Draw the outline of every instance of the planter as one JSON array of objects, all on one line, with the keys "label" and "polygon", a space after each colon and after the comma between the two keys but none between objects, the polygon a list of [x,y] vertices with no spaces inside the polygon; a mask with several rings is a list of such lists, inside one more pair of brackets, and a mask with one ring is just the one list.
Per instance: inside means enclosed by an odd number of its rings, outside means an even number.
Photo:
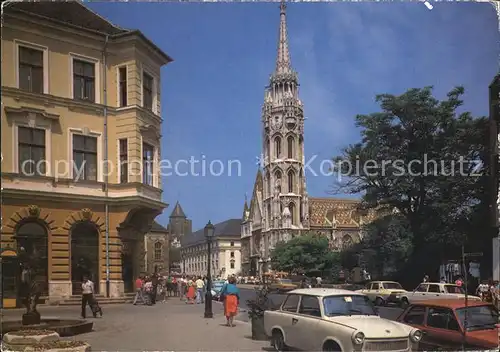
[{"label": "planter", "polygon": [[254,316],[251,318],[252,334],[252,340],[263,341],[268,340],[265,330],[264,323],[264,317],[262,316]]},{"label": "planter", "polygon": [[81,341],[54,341],[50,342],[33,345],[11,345],[4,343],[2,347],[2,351],[23,352],[90,352],[91,348],[89,344]]},{"label": "planter", "polygon": [[59,339],[59,334],[54,331],[46,330],[21,330],[17,331],[11,332],[5,334],[2,339],[4,343],[8,344],[10,346],[16,346],[37,345],[43,343],[48,343],[60,340]]}]

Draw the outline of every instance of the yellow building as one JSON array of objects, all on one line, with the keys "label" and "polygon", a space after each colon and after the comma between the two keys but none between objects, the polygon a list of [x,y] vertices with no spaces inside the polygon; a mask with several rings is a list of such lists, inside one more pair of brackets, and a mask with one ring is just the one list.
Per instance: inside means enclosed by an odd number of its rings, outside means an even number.
[{"label": "yellow building", "polygon": [[11,305],[19,287],[19,263],[15,262],[21,252],[40,259],[36,269],[37,278],[49,300],[56,301],[80,292],[82,275],[89,274],[101,294],[116,298],[132,290],[134,278],[144,270],[144,234],[148,232],[155,217],[168,206],[162,200],[160,169],[160,68],[173,60],[139,31],[123,29],[109,22],[80,3],[76,2],[26,2],[9,4],[5,8],[2,32],[1,148],[2,152],[2,224],[1,233],[3,296],[5,305]]}]

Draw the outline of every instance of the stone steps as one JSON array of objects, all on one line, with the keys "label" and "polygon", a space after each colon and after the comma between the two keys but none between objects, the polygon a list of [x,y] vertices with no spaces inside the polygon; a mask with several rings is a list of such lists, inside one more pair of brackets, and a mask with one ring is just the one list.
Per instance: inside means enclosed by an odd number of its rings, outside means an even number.
[{"label": "stone steps", "polygon": [[[135,294],[131,293],[127,293],[122,297],[116,297],[108,298],[101,294],[94,295],[98,301],[100,305],[117,304],[132,303],[134,298]],[[56,305],[63,306],[76,306],[81,305],[81,295],[73,295],[68,298],[62,300],[58,302],[51,303],[48,297],[40,297],[40,304]]]}]

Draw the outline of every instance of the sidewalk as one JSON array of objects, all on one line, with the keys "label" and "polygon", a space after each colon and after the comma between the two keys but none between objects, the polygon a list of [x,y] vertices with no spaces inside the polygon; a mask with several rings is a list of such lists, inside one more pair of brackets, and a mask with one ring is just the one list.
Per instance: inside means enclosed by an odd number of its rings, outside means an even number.
[{"label": "sidewalk", "polygon": [[[224,326],[225,321],[222,304],[213,303],[214,319],[203,319],[204,305],[188,305],[176,298],[171,298],[165,303],[158,303],[154,306],[137,306],[122,304],[104,308],[104,318],[88,319],[94,322],[94,332],[80,335],[68,339],[82,340],[90,343],[93,351],[227,351],[261,351],[270,345],[267,341],[251,341],[251,325],[247,323],[236,320],[233,328]],[[42,317],[78,318],[80,307],[62,308],[40,309]],[[7,313],[4,319],[20,318],[22,311],[15,312],[11,311]]]}]

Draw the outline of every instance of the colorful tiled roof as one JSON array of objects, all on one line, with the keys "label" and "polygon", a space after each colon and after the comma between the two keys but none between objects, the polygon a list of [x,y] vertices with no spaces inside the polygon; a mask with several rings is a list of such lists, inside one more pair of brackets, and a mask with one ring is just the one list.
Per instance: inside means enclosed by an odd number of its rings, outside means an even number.
[{"label": "colorful tiled roof", "polygon": [[333,226],[345,228],[358,228],[361,224],[369,222],[375,219],[375,211],[363,211],[357,210],[361,200],[349,199],[327,198],[309,198],[310,226],[315,227],[333,227]]}]

